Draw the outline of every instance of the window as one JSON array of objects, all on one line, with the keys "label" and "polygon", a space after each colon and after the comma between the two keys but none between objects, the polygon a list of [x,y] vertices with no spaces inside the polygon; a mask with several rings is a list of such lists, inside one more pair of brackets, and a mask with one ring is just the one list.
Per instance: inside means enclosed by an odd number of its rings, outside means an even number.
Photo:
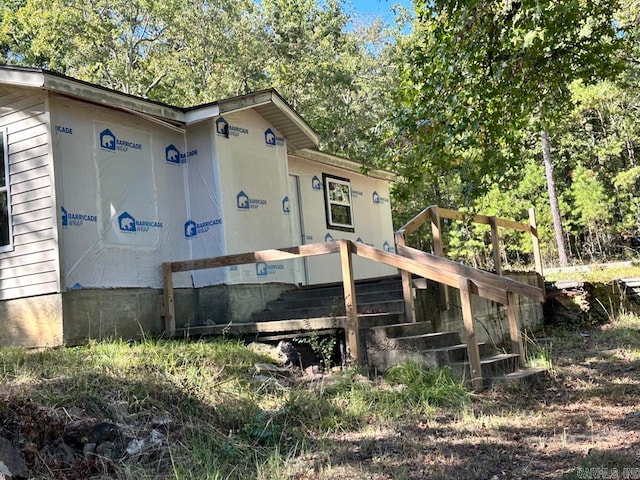
[{"label": "window", "polygon": [[354,228],[350,183],[348,179],[330,176],[323,173],[327,228],[353,232]]},{"label": "window", "polygon": [[11,250],[11,243],[12,238],[10,220],[11,218],[9,200],[10,200],[8,184],[8,152],[6,130],[0,130],[0,252]]}]

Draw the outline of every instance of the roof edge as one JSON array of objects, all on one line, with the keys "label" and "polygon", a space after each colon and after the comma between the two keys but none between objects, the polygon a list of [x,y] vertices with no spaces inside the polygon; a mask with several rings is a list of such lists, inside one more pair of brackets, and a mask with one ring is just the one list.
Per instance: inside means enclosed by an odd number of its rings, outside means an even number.
[{"label": "roof edge", "polygon": [[120,92],[100,86],[48,71],[43,71],[43,82],[41,86],[51,91],[85,99],[107,106],[117,108],[122,107],[140,112],[144,114],[159,117],[167,120],[185,123],[185,114],[180,108]]},{"label": "roof edge", "polygon": [[8,66],[3,66],[0,70],[0,83],[17,86],[22,86],[40,88],[44,86],[44,74],[43,70],[39,69]]},{"label": "roof edge", "polygon": [[397,182],[399,177],[396,173],[381,169],[370,169],[364,174],[362,170],[363,164],[359,162],[335,155],[315,150],[307,149],[300,149],[289,155],[307,160],[309,160],[326,165],[342,168],[366,176],[391,182]]}]

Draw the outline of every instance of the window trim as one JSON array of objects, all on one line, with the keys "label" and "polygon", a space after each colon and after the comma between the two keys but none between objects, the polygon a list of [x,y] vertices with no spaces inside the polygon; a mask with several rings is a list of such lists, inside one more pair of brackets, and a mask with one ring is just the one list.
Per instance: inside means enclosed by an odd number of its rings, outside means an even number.
[{"label": "window trim", "polygon": [[[351,232],[355,232],[355,225],[353,207],[353,199],[350,179],[324,173],[322,175],[324,191],[326,222],[327,229]],[[332,202],[329,197],[329,181],[345,185],[349,188],[349,202],[348,204],[340,202]],[[331,207],[332,204],[346,206],[349,208],[351,223],[351,225],[334,222],[332,218]]]},{"label": "window trim", "polygon": [[0,128],[0,138],[2,142],[2,161],[4,162],[5,174],[5,185],[0,187],[0,193],[6,192],[7,200],[7,218],[9,242],[7,245],[0,245],[0,253],[8,252],[14,250],[13,227],[11,205],[10,180],[9,168],[8,135],[6,128]]}]

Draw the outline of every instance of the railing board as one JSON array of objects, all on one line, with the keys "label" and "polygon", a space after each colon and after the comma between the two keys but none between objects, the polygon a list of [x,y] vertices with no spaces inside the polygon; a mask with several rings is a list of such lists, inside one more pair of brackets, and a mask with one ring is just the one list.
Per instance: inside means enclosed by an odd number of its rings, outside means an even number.
[{"label": "railing board", "polygon": [[[457,288],[457,276],[468,278],[477,284],[486,284],[486,286],[505,291],[510,291],[519,295],[525,296],[537,301],[544,302],[544,293],[542,289],[520,282],[466,266],[438,256],[432,255],[410,247],[402,246],[397,246],[397,252],[400,256],[415,260],[418,265],[422,264],[421,262],[429,263],[429,269],[436,272],[436,277],[432,279]],[[443,280],[438,280],[439,276]],[[421,273],[413,272],[419,275]]]},{"label": "railing board", "polygon": [[218,257],[192,260],[171,262],[171,268],[172,272],[180,272],[223,267],[260,262],[276,261],[336,253],[340,252],[340,245],[338,241],[332,242],[318,243],[278,249],[272,249],[222,256]]},{"label": "railing board", "polygon": [[[525,232],[530,232],[531,228],[530,225],[506,219],[484,215],[478,214],[470,217],[472,222],[482,224],[491,225],[492,218],[495,218],[495,222],[498,227],[508,228]],[[462,221],[468,218],[464,213],[446,208],[436,207],[440,218]]]},{"label": "railing board", "polygon": [[416,230],[423,224],[432,217],[432,212],[433,206],[431,206],[426,208],[418,214],[412,219],[398,230],[398,232],[401,232],[404,236],[408,235]]}]

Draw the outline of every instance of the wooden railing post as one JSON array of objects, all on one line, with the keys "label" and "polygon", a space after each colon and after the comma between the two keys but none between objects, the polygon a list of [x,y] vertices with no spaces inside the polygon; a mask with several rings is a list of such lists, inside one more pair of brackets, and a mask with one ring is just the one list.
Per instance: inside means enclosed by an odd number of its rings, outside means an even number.
[{"label": "wooden railing post", "polygon": [[533,207],[529,209],[529,217],[531,230],[532,240],[534,259],[535,259],[536,271],[543,277],[543,268],[538,234],[535,213],[535,211]]},{"label": "wooden railing post", "polygon": [[353,273],[352,256],[352,244],[350,240],[339,240],[340,244],[340,253],[342,272],[346,318],[345,330],[348,353],[354,362],[360,364],[362,361],[360,338],[359,320],[357,310],[356,293]]},{"label": "wooden railing post", "polygon": [[502,270],[500,250],[500,245],[498,227],[495,215],[489,218],[491,230],[492,251],[493,255],[494,267],[495,273],[498,275],[502,275]]},{"label": "wooden railing post", "polygon": [[162,263],[163,291],[163,306],[165,321],[165,333],[170,337],[174,337],[176,328],[175,325],[175,311],[174,294],[171,262]]},{"label": "wooden railing post", "polygon": [[[408,324],[416,321],[415,312],[415,305],[413,295],[413,289],[411,273],[405,270],[400,270],[400,273],[402,281],[403,297],[404,301],[405,319]],[[395,236],[396,251],[398,250],[398,246],[405,246],[405,238],[403,233],[397,232]]]},{"label": "wooden railing post", "polygon": [[512,292],[507,292],[507,311],[512,348],[512,353],[520,355],[520,357],[518,362],[520,367],[524,365],[526,352],[524,348],[522,340],[521,329],[515,294]]},{"label": "wooden railing post", "polygon": [[[432,234],[433,250],[434,254],[440,257],[444,257],[444,253],[441,234],[441,223],[437,205],[436,206],[431,207],[431,220]],[[447,285],[439,284],[440,300],[440,306],[442,310],[449,310],[450,304],[449,291]]]},{"label": "wooden railing post", "polygon": [[482,390],[484,386],[483,381],[480,357],[478,344],[474,328],[474,322],[471,299],[470,284],[470,280],[464,277],[459,277],[459,283],[460,295],[463,317],[464,330],[471,376],[472,385],[475,390]]}]

